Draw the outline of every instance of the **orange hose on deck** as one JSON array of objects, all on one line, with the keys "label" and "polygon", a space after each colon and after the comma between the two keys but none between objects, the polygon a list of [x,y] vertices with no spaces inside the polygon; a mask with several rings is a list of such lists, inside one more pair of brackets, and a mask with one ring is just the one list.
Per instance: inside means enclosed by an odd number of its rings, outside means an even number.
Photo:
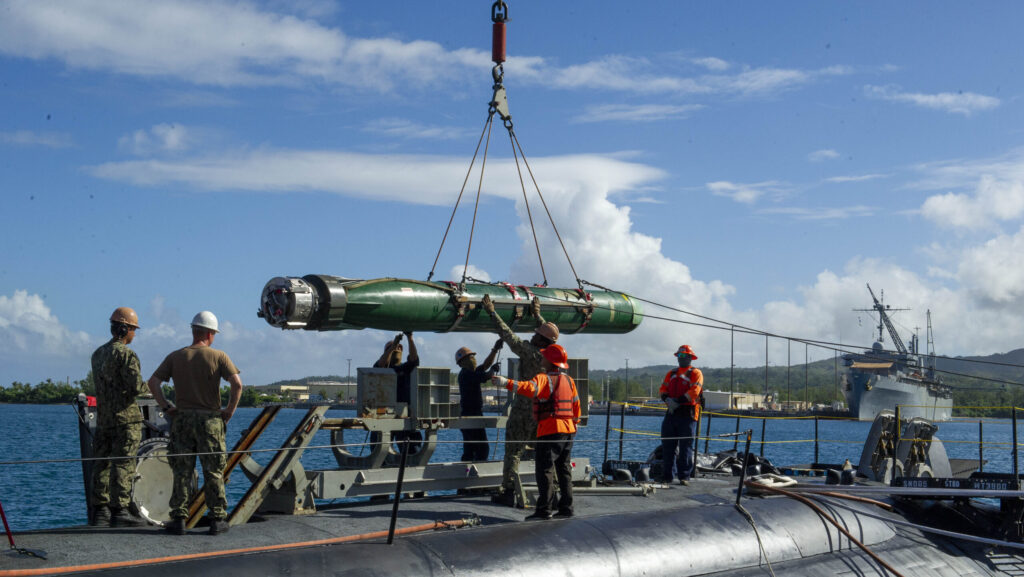
[{"label": "orange hose on deck", "polygon": [[[149,565],[164,563],[221,557],[258,552],[286,550],[300,548],[351,542],[386,537],[390,531],[384,530],[375,532],[303,542],[245,548],[154,558],[51,568],[0,570],[0,577],[24,577],[42,575],[51,575]],[[440,521],[396,530],[395,535],[401,535],[445,528],[455,528],[473,524],[473,522],[462,519],[455,521]]]}]

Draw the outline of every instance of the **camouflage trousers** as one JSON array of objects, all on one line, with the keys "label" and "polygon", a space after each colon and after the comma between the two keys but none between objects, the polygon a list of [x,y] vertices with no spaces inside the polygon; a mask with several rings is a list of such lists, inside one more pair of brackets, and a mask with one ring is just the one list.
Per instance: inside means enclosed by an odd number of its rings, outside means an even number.
[{"label": "camouflage trousers", "polygon": [[135,457],[141,440],[141,422],[110,427],[98,428],[93,439],[93,456],[99,458],[116,458],[112,460],[100,460],[94,462],[92,492],[92,505],[96,507],[105,506],[117,509],[125,509],[129,508],[137,461],[133,459],[115,459],[119,457]]},{"label": "camouflage trousers", "polygon": [[[225,424],[218,411],[179,410],[172,420],[169,452],[173,455],[185,453],[214,453],[200,455],[199,460],[203,471],[205,500],[211,517],[222,519],[226,517],[226,499],[222,473],[226,465],[225,444]],[[169,505],[171,519],[187,518],[191,496],[189,490],[195,469],[195,455],[168,457],[173,473],[173,484]]]},{"label": "camouflage trousers", "polygon": [[513,402],[506,427],[502,485],[500,492],[514,492],[519,476],[518,471],[521,460],[529,448],[528,443],[536,439],[536,425],[532,415],[532,400],[526,397],[517,397]]}]

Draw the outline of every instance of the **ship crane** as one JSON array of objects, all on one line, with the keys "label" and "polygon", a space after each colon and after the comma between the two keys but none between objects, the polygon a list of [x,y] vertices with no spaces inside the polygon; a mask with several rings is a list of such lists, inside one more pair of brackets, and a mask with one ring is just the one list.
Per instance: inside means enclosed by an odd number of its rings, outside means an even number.
[{"label": "ship crane", "polygon": [[902,355],[907,355],[908,351],[901,338],[892,323],[888,313],[891,312],[910,310],[904,308],[894,309],[889,306],[884,304],[874,293],[869,284],[866,284],[867,288],[873,300],[874,304],[872,309],[853,309],[858,312],[877,312],[879,315],[879,323],[878,327],[879,335],[879,342],[884,342],[884,336],[883,329],[888,332],[898,353]]}]

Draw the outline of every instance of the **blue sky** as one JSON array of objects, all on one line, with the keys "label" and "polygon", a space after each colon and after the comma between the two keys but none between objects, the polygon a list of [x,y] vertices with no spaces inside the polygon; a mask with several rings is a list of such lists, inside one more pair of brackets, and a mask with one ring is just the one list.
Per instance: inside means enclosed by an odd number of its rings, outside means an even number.
[{"label": "blue sky", "polygon": [[[546,2],[510,1],[505,82],[516,132],[582,279],[710,317],[803,338],[869,345],[873,321],[851,310],[869,305],[865,282],[885,291],[887,302],[913,309],[895,317],[907,336],[931,308],[939,354],[988,354],[1024,347],[1024,84],[1017,30],[1024,8],[1013,2],[798,3]],[[341,333],[283,333],[255,317],[260,291],[269,278],[319,273],[359,278],[426,278],[484,122],[491,94],[490,2],[431,3],[299,2],[136,2],[15,0],[2,3],[0,22],[0,186],[4,190],[0,295],[0,383],[85,376],[91,351],[106,340],[109,311],[124,304],[138,309],[144,329],[134,343],[148,376],[168,351],[188,343],[188,321],[199,309],[213,310],[225,326],[215,345],[231,354],[248,385],[313,374],[345,374],[348,364],[369,365],[390,335],[371,330]],[[505,131],[493,136],[471,262],[477,277],[525,283],[541,281]],[[670,362],[678,344],[693,344],[704,366],[728,366],[729,333],[650,319],[628,336],[567,336],[564,345],[599,369]],[[419,335],[424,365],[450,366],[457,346],[487,347],[489,335]],[[436,277],[460,279],[468,236],[469,209],[462,205]],[[548,227],[539,227],[550,283],[575,284]],[[736,364],[764,363],[763,338],[737,337]],[[786,344],[771,342],[770,363],[786,364]],[[691,321],[691,317],[648,307],[650,313]]]}]

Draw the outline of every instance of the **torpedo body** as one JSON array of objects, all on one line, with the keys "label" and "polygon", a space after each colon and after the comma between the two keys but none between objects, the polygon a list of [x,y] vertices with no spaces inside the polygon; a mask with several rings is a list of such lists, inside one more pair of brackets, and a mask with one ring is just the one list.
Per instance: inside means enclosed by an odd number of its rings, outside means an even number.
[{"label": "torpedo body", "polygon": [[513,329],[520,332],[531,332],[537,326],[531,315],[531,302],[535,296],[540,299],[542,316],[566,333],[615,334],[628,333],[639,325],[643,316],[639,302],[623,293],[501,284],[464,284],[391,278],[363,280],[324,275],[308,275],[303,277],[275,277],[266,284],[262,292],[259,316],[277,328],[328,331],[368,328],[395,331],[440,332],[494,332],[494,324],[480,304],[485,293],[494,302],[496,313]]}]

